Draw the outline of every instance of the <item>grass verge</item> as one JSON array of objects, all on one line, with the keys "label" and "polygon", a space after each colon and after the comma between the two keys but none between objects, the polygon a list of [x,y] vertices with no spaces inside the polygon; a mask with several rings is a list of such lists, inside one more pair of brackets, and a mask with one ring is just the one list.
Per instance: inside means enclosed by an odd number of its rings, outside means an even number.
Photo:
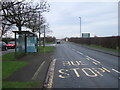
[{"label": "grass verge", "polygon": [[3,60],[12,61],[10,60],[15,60],[16,58],[15,57],[15,53],[13,52],[9,53],[8,53],[4,55],[0,56],[2,59]]},{"label": "grass verge", "polygon": [[[15,61],[16,59],[15,54],[14,56],[14,51],[13,53],[9,53],[2,56],[2,58],[4,61],[2,63],[2,79],[4,80],[8,78],[10,76],[15,72],[28,64],[28,62]],[[42,86],[42,83],[38,82],[22,82],[8,81],[3,81],[2,83],[2,87],[5,88],[34,88]],[[39,48],[39,53],[51,52],[56,48],[52,46],[45,46],[45,47],[44,49],[41,45]],[[6,60],[8,61],[5,61]]]},{"label": "grass verge", "polygon": [[47,44],[53,44],[57,42],[54,41],[52,42],[47,42]]},{"label": "grass verge", "polygon": [[46,46],[44,47],[40,46],[39,49],[39,53],[51,52],[56,48],[53,46]]},{"label": "grass verge", "polygon": [[90,46],[91,47],[100,49],[110,51],[116,52],[120,52],[120,49],[117,50],[117,49],[106,48],[104,47],[92,44],[93,45],[84,45],[86,46]]},{"label": "grass verge", "polygon": [[27,65],[29,63],[25,62],[21,62],[15,61],[17,62],[13,61],[15,62],[7,61],[6,62],[2,62],[2,79],[5,79],[12,75],[14,72],[23,67]]},{"label": "grass verge", "polygon": [[8,81],[4,81],[2,84],[2,88],[33,88],[41,86],[41,83],[39,82],[14,82]]}]

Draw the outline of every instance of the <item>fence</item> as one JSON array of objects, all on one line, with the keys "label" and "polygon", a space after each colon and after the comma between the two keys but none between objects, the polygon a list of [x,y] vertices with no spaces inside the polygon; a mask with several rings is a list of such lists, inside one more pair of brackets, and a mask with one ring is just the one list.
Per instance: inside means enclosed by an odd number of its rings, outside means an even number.
[{"label": "fence", "polygon": [[92,44],[104,47],[108,48],[117,49],[119,48],[120,50],[120,36],[114,36],[112,37],[100,37],[86,38],[69,38],[69,41],[72,42],[83,44],[91,45]]}]

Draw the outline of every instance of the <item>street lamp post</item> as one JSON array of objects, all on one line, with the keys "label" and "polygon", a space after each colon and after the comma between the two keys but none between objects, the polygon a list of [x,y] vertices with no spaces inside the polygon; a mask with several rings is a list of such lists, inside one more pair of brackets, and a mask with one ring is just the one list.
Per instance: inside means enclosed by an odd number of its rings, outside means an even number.
[{"label": "street lamp post", "polygon": [[43,43],[43,47],[45,47],[45,24],[44,26],[44,34]]},{"label": "street lamp post", "polygon": [[79,17],[80,21],[80,37],[82,37],[81,34],[81,17]]},{"label": "street lamp post", "polygon": [[41,12],[39,10],[38,14],[39,12],[39,46],[41,46],[41,42],[40,37],[41,31],[40,33],[41,29],[41,24],[40,26],[41,21],[41,17],[40,16]]}]

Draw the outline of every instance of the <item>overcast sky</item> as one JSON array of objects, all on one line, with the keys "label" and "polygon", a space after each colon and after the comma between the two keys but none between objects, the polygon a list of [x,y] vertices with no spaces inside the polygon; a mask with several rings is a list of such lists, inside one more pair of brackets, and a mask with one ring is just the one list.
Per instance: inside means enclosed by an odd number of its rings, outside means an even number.
[{"label": "overcast sky", "polygon": [[71,2],[49,2],[50,6],[50,11],[49,13],[45,13],[45,18],[46,16],[47,21],[50,25],[50,29],[53,31],[52,36],[55,36],[56,38],[73,37],[79,37],[80,35],[80,22],[79,17],[81,17],[82,18],[81,23],[82,23],[81,27],[81,31],[84,32],[88,32],[92,35],[90,36],[114,36],[118,35],[118,3],[116,2],[74,2],[74,0]]}]

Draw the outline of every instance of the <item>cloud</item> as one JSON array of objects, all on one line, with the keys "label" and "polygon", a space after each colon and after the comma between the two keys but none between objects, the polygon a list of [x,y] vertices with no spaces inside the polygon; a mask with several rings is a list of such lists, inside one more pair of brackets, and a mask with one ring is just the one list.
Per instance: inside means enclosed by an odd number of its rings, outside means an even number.
[{"label": "cloud", "polygon": [[53,30],[53,35],[59,38],[75,36],[79,36],[79,18],[77,17],[81,16],[82,20],[82,31],[85,32],[89,32],[93,35],[92,36],[96,35],[99,36],[108,36],[117,35],[118,31],[117,26],[118,28],[118,22],[117,24],[118,16],[118,7],[117,3],[105,3],[107,2],[103,3],[91,2],[90,3],[86,2],[87,3],[83,2],[75,3],[77,2],[69,3],[62,2],[60,3],[52,2],[51,5],[51,9],[50,13],[49,13],[45,15],[47,19],[50,24],[51,30]]},{"label": "cloud", "polygon": [[48,0],[51,2],[118,2],[120,0]]}]

